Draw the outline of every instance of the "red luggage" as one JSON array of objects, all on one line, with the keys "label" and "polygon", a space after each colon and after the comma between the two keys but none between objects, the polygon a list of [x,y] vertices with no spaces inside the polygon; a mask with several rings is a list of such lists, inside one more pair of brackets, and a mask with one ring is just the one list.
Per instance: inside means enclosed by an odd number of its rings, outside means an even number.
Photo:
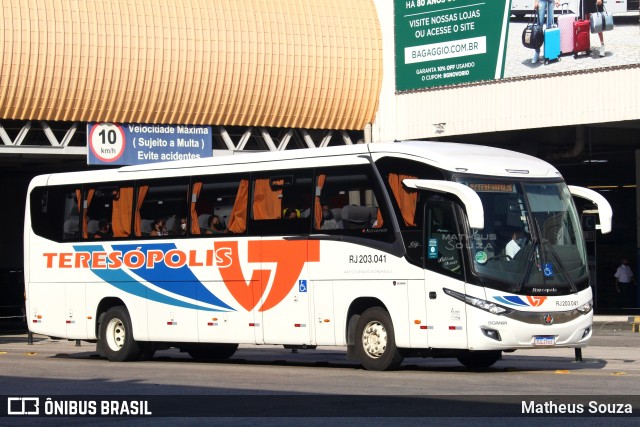
[{"label": "red luggage", "polygon": [[584,20],[579,19],[573,22],[574,40],[574,48],[573,50],[574,58],[577,58],[580,52],[585,52],[588,57],[590,54],[590,23],[588,19]]},{"label": "red luggage", "polygon": [[582,10],[581,11],[581,16],[573,22],[573,26],[574,48],[573,50],[574,58],[577,58],[580,52],[585,52],[588,57],[590,54],[590,23],[589,19],[585,19],[584,8],[584,3],[585,2],[581,1]]}]

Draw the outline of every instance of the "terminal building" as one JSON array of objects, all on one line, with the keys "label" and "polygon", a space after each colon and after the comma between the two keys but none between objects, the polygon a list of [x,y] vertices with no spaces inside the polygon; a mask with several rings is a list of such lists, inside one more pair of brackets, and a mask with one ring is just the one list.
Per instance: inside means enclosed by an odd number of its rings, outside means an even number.
[{"label": "terminal building", "polygon": [[[523,47],[522,35],[531,15],[513,12],[510,0],[487,3],[459,0],[453,5],[441,0],[257,0],[252,2],[131,0],[83,1],[0,0],[0,167],[5,194],[1,217],[5,228],[0,244],[0,292],[6,308],[21,300],[23,222],[26,191],[30,179],[37,174],[119,166],[124,157],[95,154],[91,140],[113,123],[145,136],[150,151],[158,144],[153,132],[182,126],[207,132],[206,155],[225,155],[231,152],[312,149],[328,146],[402,140],[447,141],[500,147],[540,157],[558,168],[568,183],[596,189],[611,202],[614,214],[612,234],[595,233],[594,206],[577,205],[583,215],[592,267],[596,314],[640,307],[638,292],[633,301],[621,301],[615,291],[613,274],[624,256],[638,272],[638,190],[640,151],[640,32],[638,11],[614,14],[614,28],[604,32],[603,57],[598,34],[590,34],[591,51],[565,52],[557,58],[532,63],[533,50]],[[130,158],[126,162],[158,161],[157,153]],[[159,151],[166,160],[191,155],[164,149]]]}]

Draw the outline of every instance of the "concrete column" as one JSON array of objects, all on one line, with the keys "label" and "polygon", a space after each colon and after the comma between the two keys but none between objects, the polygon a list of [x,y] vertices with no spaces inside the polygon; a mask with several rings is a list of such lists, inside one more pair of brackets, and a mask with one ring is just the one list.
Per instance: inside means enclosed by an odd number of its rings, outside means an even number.
[{"label": "concrete column", "polygon": [[367,143],[371,143],[373,139],[372,136],[372,127],[371,123],[367,123],[366,125],[365,123],[364,134],[364,142]]}]

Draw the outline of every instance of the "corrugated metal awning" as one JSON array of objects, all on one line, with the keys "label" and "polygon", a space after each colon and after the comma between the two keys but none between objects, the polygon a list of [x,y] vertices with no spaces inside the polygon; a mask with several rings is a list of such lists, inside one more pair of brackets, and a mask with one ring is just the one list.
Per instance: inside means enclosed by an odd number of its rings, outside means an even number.
[{"label": "corrugated metal awning", "polygon": [[373,0],[256,0],[249,2],[229,0],[204,1],[192,0],[112,0],[107,2],[94,0],[0,0],[0,118],[13,119],[135,123],[167,123],[337,129],[360,129],[374,120],[382,79],[382,36]]}]

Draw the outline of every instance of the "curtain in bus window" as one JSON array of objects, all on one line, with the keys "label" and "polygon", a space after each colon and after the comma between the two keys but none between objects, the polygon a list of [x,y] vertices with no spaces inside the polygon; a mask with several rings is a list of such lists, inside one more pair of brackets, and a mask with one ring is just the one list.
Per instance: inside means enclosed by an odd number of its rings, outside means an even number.
[{"label": "curtain in bus window", "polygon": [[378,207],[376,217],[376,221],[373,227],[374,228],[382,228],[383,224],[383,219],[380,207]]},{"label": "curtain in bus window", "polygon": [[415,176],[393,173],[389,173],[388,179],[390,187],[400,209],[405,226],[416,227],[415,216],[417,201],[417,191],[405,188],[402,184],[403,179],[415,179]]},{"label": "curtain in bus window", "polygon": [[191,203],[190,211],[191,225],[191,234],[201,234],[198,219],[198,214],[196,209],[196,205],[203,183],[201,182],[195,182],[193,185]]},{"label": "curtain in bus window", "polygon": [[[282,188],[273,189],[268,178],[256,179],[254,186],[253,217],[256,220],[280,219],[282,215]],[[284,180],[274,180],[272,185],[281,186],[284,184]]]},{"label": "curtain in bus window", "polygon": [[240,182],[234,205],[230,214],[227,229],[231,233],[242,233],[246,230],[248,195],[249,181],[243,178]]},{"label": "curtain in bus window", "polygon": [[316,192],[314,209],[315,221],[315,228],[320,230],[322,223],[322,213],[321,196],[321,192],[323,187],[326,180],[326,174],[319,174],[317,181]]},{"label": "curtain in bus window", "polygon": [[130,235],[131,227],[131,222],[133,203],[133,187],[121,187],[113,201],[112,220],[112,229],[114,237],[127,237]]},{"label": "curtain in bus window", "polygon": [[89,189],[87,190],[86,199],[86,205],[82,215],[83,234],[83,238],[86,239],[89,237],[87,227],[88,229],[88,218],[87,216],[89,207],[94,194],[95,189]]},{"label": "curtain in bus window", "polygon": [[138,197],[136,202],[135,219],[135,225],[134,223],[135,231],[135,236],[142,236],[141,224],[142,220],[140,212],[143,203],[149,188],[149,186],[143,185],[138,188]]},{"label": "curtain in bus window", "polygon": [[78,205],[78,211],[79,213],[82,212],[82,193],[81,189],[77,189],[76,192],[76,197]]}]

